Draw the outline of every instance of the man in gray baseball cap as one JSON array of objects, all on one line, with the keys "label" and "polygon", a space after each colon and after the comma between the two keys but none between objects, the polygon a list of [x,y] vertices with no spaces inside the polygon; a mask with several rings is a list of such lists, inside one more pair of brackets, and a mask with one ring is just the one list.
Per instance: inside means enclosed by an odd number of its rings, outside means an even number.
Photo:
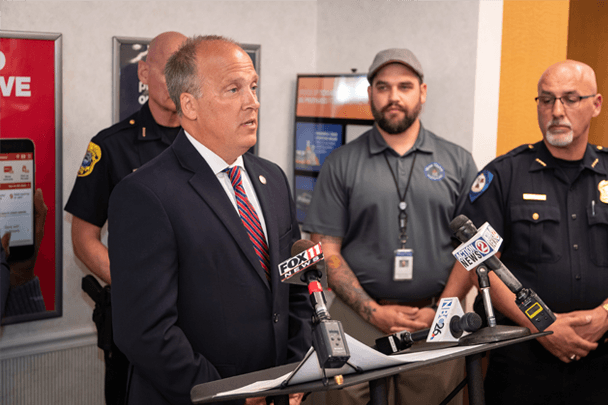
[{"label": "man in gray baseball cap", "polygon": [[[464,203],[477,171],[476,166],[469,152],[423,128],[419,116],[428,94],[421,63],[409,49],[387,49],[377,54],[369,69],[369,100],[375,123],[374,127],[355,140],[337,149],[325,160],[315,187],[313,199],[303,226],[315,243],[322,241],[328,272],[328,283],[337,296],[331,308],[332,317],[340,320],[346,332],[366,344],[373,345],[376,338],[404,330],[415,331],[430,327],[435,315],[435,305],[456,261],[452,257],[451,235],[448,225]],[[395,376],[389,385],[389,403],[424,404],[440,403],[463,379],[464,361],[452,361]],[[327,392],[327,404],[365,404],[369,399],[368,384]],[[459,291],[452,294],[463,299],[467,291]],[[449,404],[463,402],[461,395]]]}]

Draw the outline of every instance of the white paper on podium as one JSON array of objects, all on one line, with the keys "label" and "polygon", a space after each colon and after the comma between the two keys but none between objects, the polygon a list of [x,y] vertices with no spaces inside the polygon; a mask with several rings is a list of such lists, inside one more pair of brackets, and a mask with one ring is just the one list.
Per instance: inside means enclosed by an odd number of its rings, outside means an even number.
[{"label": "white paper on podium", "polygon": [[[466,350],[477,346],[460,346],[428,351],[387,356],[345,334],[347,344],[351,355],[349,363],[367,371],[414,362],[429,360]],[[311,346],[309,352],[310,356],[292,378],[288,384],[291,385],[322,380],[323,372],[319,364],[316,354],[310,352],[314,350]],[[260,381],[235,390],[219,393],[213,397],[249,393],[256,393],[277,388],[294,372],[290,372],[273,380]],[[356,372],[352,367],[346,365],[338,369],[326,369],[326,374],[328,378],[338,375],[352,374]]]}]

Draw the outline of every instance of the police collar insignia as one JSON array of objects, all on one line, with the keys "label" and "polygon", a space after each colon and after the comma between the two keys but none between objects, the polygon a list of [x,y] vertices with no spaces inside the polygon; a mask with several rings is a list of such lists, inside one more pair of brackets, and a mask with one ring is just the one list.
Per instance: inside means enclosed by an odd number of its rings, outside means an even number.
[{"label": "police collar insignia", "polygon": [[438,181],[444,178],[445,176],[445,171],[443,167],[438,163],[434,162],[429,164],[423,169],[427,178],[434,181]]},{"label": "police collar insignia", "polygon": [[493,174],[487,170],[482,170],[478,175],[474,181],[471,187],[469,194],[469,198],[471,202],[475,201],[482,193],[486,191],[490,184],[493,178]]}]

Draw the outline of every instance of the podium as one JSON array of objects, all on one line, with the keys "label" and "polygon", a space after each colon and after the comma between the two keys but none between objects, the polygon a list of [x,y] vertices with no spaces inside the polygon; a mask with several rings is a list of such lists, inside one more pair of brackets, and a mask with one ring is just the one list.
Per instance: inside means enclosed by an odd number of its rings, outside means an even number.
[{"label": "podium", "polygon": [[[428,360],[410,362],[361,372],[343,375],[343,382],[339,385],[333,377],[328,380],[326,385],[319,379],[313,381],[297,383],[262,391],[246,391],[232,392],[260,381],[278,380],[297,369],[299,362],[219,380],[194,386],[191,392],[191,399],[194,404],[200,404],[263,396],[268,397],[278,397],[294,393],[325,391],[339,389],[366,382],[370,384],[371,405],[383,405],[387,403],[387,392],[388,377],[407,371],[413,371],[420,368],[464,357],[466,361],[467,371],[467,379],[458,387],[463,387],[465,382],[469,384],[469,400],[471,405],[484,404],[483,391],[483,383],[481,371],[481,357],[484,352],[505,346],[515,344],[550,334],[552,332],[542,332],[503,341],[479,344],[472,346],[460,346],[456,343],[432,343],[420,342],[415,344],[410,348],[400,353],[428,353],[432,351],[442,349],[443,354]],[[289,403],[278,400],[275,404]]]}]

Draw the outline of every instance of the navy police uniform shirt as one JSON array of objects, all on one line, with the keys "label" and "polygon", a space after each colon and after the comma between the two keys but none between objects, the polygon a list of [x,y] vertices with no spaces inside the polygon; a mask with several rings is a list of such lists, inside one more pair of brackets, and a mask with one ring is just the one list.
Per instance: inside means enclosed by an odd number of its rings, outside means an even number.
[{"label": "navy police uniform shirt", "polygon": [[501,249],[501,260],[521,282],[524,287],[532,288],[554,312],[560,313],[597,307],[608,295],[608,151],[600,146],[588,145],[583,160],[576,162],[559,161],[551,155],[543,141],[531,145],[523,145],[492,161],[478,174],[462,212],[479,228],[486,220],[504,239]]},{"label": "navy police uniform shirt", "polygon": [[93,138],[89,144],[71,194],[65,207],[66,211],[83,220],[100,227],[106,223],[109,198],[113,189],[120,180],[160,154],[173,142],[180,128],[168,128],[159,126],[155,121],[146,102],[140,110],[124,120],[102,131]]}]

